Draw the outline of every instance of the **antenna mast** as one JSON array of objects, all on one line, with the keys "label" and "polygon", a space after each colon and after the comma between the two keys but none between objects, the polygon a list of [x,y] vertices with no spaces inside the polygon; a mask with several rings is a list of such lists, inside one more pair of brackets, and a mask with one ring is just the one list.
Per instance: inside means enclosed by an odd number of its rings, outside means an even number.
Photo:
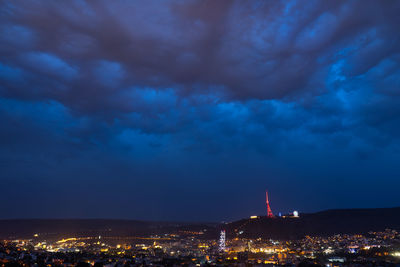
[{"label": "antenna mast", "polygon": [[269,204],[268,192],[266,190],[266,197],[267,213],[267,217],[270,218],[274,218],[275,216],[273,214]]}]

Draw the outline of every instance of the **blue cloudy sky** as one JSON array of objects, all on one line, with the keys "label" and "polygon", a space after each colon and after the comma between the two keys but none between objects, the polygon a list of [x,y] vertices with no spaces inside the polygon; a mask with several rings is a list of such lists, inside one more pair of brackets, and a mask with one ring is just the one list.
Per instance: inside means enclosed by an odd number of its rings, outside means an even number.
[{"label": "blue cloudy sky", "polygon": [[298,210],[308,212],[332,208],[400,206],[398,190],[400,184],[400,1],[223,1],[152,1],[50,1],[19,0],[0,2],[0,175],[2,212],[0,218],[47,217],[124,218],[160,220],[216,221],[236,219],[255,214],[265,214],[264,191],[269,190],[273,212]]}]

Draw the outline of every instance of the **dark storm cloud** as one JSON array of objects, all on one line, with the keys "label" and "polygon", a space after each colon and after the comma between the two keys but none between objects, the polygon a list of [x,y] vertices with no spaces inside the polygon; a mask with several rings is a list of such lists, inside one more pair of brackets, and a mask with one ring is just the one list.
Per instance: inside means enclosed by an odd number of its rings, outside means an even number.
[{"label": "dark storm cloud", "polygon": [[[372,181],[373,170],[361,167],[367,162],[379,169],[384,169],[385,181],[391,184],[398,173],[393,160],[399,156],[400,116],[400,35],[398,31],[400,3],[396,1],[152,1],[62,1],[2,1],[0,9],[0,117],[3,125],[0,129],[2,178],[10,184],[10,195],[32,178],[38,188],[41,183],[48,191],[65,184],[63,190],[77,191],[78,180],[86,187],[96,187],[96,197],[108,193],[118,203],[137,200],[156,191],[156,196],[148,207],[156,212],[148,217],[163,218],[162,210],[170,211],[165,205],[181,205],[179,199],[191,194],[198,197],[206,190],[212,199],[203,206],[194,200],[188,202],[205,211],[215,200],[230,176],[234,181],[226,194],[238,189],[250,192],[266,185],[280,192],[284,191],[280,181],[308,192],[299,181],[308,181],[320,190],[330,192],[320,181],[332,184],[346,176],[352,184],[363,179]],[[113,179],[126,184],[126,188],[136,188],[137,196],[119,196],[126,191],[112,183]],[[107,206],[109,216],[127,216],[120,211],[112,211],[112,204],[102,203]],[[139,217],[146,217],[145,209],[135,207]],[[249,185],[240,179],[247,175],[251,176]],[[196,218],[185,205],[182,212]],[[326,202],[313,208],[329,207],[333,203]],[[8,216],[24,216],[10,210]],[[69,216],[75,216],[65,201]],[[335,162],[342,165],[342,171],[336,170]],[[100,216],[98,210],[86,216]],[[209,215],[220,218],[216,210]],[[238,216],[233,210],[227,216]],[[309,167],[319,165],[316,172]],[[240,201],[237,195],[233,201]]]}]

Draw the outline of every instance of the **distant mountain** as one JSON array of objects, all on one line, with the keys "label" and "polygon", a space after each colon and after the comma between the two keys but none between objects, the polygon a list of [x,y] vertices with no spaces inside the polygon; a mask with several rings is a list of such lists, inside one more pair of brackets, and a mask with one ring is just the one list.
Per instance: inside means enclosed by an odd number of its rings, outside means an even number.
[{"label": "distant mountain", "polygon": [[183,234],[186,232],[197,231],[201,231],[209,229],[215,231],[216,224],[198,223],[166,222],[154,222],[133,220],[101,219],[13,219],[11,220],[0,220],[0,238],[31,238],[34,234],[38,234],[44,238],[55,238],[76,236],[80,237],[85,236],[124,236],[135,236],[140,237],[152,235],[161,235],[167,233]]},{"label": "distant mountain", "polygon": [[398,208],[362,209],[352,209],[330,210],[309,214],[300,214],[300,218],[292,218],[288,217],[284,218],[279,217],[275,218],[260,217],[256,219],[245,219],[218,226],[227,230],[227,235],[231,237],[238,236],[238,237],[255,238],[262,237],[262,238],[285,239],[298,239],[307,235],[314,236],[325,236],[337,234],[354,234],[358,233],[362,234],[371,231],[380,231],[388,228],[393,229],[400,229],[400,207]]},{"label": "distant mountain", "polygon": [[109,236],[115,237],[161,235],[171,233],[183,236],[203,232],[197,237],[208,239],[217,239],[220,230],[225,228],[228,238],[236,237],[253,238],[294,239],[299,239],[307,235],[314,236],[325,236],[337,234],[362,234],[371,231],[381,231],[387,228],[400,230],[400,207],[398,208],[364,209],[353,209],[331,210],[308,214],[300,214],[299,218],[282,217],[270,218],[263,216],[253,219],[246,219],[224,224],[202,223],[160,222],[151,222],[132,220],[86,219],[26,219],[0,220],[0,238],[31,238],[36,232],[45,239],[76,236]]}]

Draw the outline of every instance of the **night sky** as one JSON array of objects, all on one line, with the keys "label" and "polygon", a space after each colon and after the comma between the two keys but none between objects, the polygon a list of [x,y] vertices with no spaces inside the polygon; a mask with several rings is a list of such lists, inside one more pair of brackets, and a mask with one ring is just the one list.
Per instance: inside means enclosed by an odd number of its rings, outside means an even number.
[{"label": "night sky", "polygon": [[266,212],[264,196],[268,188],[272,212],[311,212],[333,208],[400,207],[400,1],[260,1],[122,1],[10,1],[0,3],[0,218],[118,218],[152,220],[217,221],[237,219]]}]

